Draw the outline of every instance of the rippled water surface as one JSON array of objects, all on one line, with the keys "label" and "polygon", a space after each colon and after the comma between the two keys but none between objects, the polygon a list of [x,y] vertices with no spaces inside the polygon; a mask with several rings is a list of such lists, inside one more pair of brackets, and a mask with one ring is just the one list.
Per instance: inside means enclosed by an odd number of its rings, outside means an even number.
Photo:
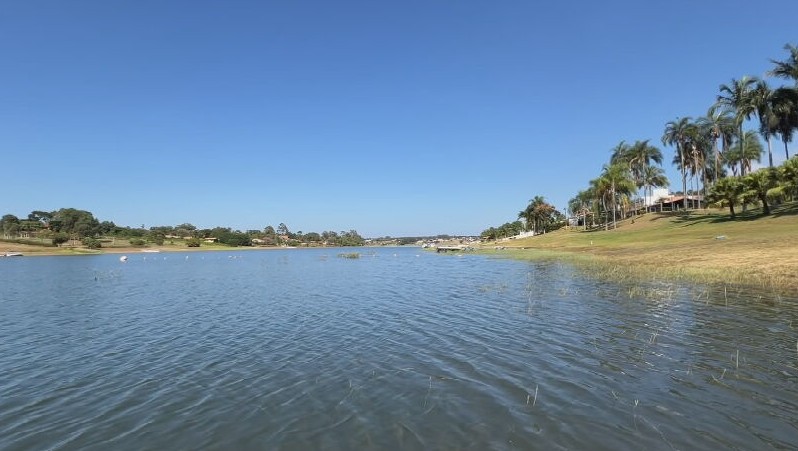
[{"label": "rippled water surface", "polygon": [[361,259],[337,258],[338,249],[137,254],[122,264],[116,256],[0,258],[0,449],[138,450],[144,449],[730,449],[796,448],[798,435],[798,300],[727,289],[673,285],[623,286],[586,279],[567,265],[491,259],[477,255],[445,256],[405,248],[364,250]]}]

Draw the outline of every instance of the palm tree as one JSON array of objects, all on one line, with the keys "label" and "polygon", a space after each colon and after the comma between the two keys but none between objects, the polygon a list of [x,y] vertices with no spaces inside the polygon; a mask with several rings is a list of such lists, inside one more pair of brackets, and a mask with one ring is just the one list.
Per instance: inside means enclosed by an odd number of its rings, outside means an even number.
[{"label": "palm tree", "polygon": [[740,201],[740,197],[743,190],[743,185],[738,177],[726,177],[717,181],[715,185],[711,189],[708,196],[708,200],[713,203],[728,206],[730,210],[730,214],[731,218],[735,218],[735,212],[734,208]]},{"label": "palm tree", "polygon": [[765,81],[759,80],[752,92],[752,102],[755,107],[760,124],[759,128],[759,132],[766,141],[767,145],[769,163],[769,167],[773,168],[773,161],[770,138],[775,130],[777,122],[777,118],[773,111],[773,96],[774,92],[770,89]]},{"label": "palm tree", "polygon": [[[705,130],[697,124],[691,123],[687,128],[686,132],[687,136],[687,147],[690,151],[688,155],[689,159],[686,161],[692,179],[694,180],[700,175],[701,184],[705,192],[707,183],[707,163],[709,159],[711,136],[705,132]],[[701,208],[701,202],[699,197],[698,208]]]},{"label": "palm tree", "polygon": [[[653,195],[653,187],[667,187],[670,183],[665,175],[664,171],[661,167],[653,166],[646,166],[642,176],[642,181],[644,189],[644,198],[647,189],[652,198],[649,202],[654,202]],[[646,211],[649,212],[649,206],[646,202]]]},{"label": "palm tree", "polygon": [[665,131],[662,137],[662,141],[663,145],[676,145],[676,153],[673,161],[677,163],[682,175],[682,191],[685,195],[684,206],[686,209],[686,193],[687,195],[686,178],[685,151],[686,142],[688,138],[687,133],[690,126],[690,118],[678,118],[674,121],[670,121],[666,125]]},{"label": "palm tree", "polygon": [[745,190],[742,194],[744,200],[749,201],[757,199],[763,204],[763,215],[770,215],[770,209],[767,197],[768,191],[772,188],[776,187],[778,178],[775,169],[771,168],[757,170],[743,177],[742,182]]},{"label": "palm tree", "polygon": [[739,165],[741,177],[752,169],[752,161],[760,162],[763,151],[762,143],[759,140],[756,132],[748,131],[744,133],[745,139],[739,144],[735,142],[734,145],[727,154],[727,163],[732,170],[733,175],[737,176],[737,165]]},{"label": "palm tree", "polygon": [[617,219],[616,214],[617,210],[618,194],[628,195],[634,191],[636,186],[626,165],[622,163],[605,165],[603,169],[602,174],[597,180],[597,187],[601,189],[599,191],[605,198],[610,197],[612,206],[613,228],[617,228]]},{"label": "palm tree", "polygon": [[[728,150],[735,134],[735,127],[734,122],[728,110],[712,106],[708,111],[705,117],[699,118],[697,122],[699,126],[705,129],[705,133],[709,135],[713,148],[715,171],[714,181],[719,179],[721,158]],[[717,147],[717,139],[721,139],[722,151]]]},{"label": "palm tree", "polygon": [[780,87],[774,91],[771,99],[772,103],[772,111],[775,121],[773,131],[779,134],[784,144],[786,160],[789,159],[788,143],[792,140],[794,130],[798,128],[798,89],[785,87]]},{"label": "palm tree", "polygon": [[[752,90],[757,81],[755,77],[744,76],[738,80],[732,79],[730,85],[721,84],[720,89],[721,94],[717,96],[717,105],[724,106],[735,112],[735,122],[738,128],[739,136],[744,136],[743,129],[743,124],[745,120],[749,119],[756,109],[755,105],[752,99]],[[740,140],[740,153],[743,153],[742,145],[744,141]]]},{"label": "palm tree", "polygon": [[798,195],[798,157],[793,157],[782,164],[779,168],[779,178],[783,187],[790,195],[793,200],[797,193]]},{"label": "palm tree", "polygon": [[535,233],[539,232],[540,221],[541,223],[540,211],[538,207],[546,203],[544,197],[540,196],[536,196],[530,200],[527,206],[524,210],[520,211],[518,215],[519,219],[524,219],[526,222],[526,230]]},{"label": "palm tree", "polygon": [[[657,147],[649,145],[649,140],[638,141],[631,145],[627,145],[623,142],[614,148],[610,163],[613,164],[627,164],[632,177],[638,188],[642,188],[646,185],[643,180],[645,171],[649,168],[652,162],[662,165],[662,153]],[[645,189],[643,194],[645,195]]]},{"label": "palm tree", "polygon": [[798,87],[798,47],[788,44],[786,44],[783,48],[789,52],[788,59],[784,60],[785,61],[771,60],[771,61],[776,67],[769,72],[769,75],[786,79],[792,79]]}]

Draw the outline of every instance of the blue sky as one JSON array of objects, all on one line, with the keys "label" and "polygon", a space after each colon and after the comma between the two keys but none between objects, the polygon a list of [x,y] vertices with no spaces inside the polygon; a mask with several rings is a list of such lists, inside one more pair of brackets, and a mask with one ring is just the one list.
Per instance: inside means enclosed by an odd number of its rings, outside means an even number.
[{"label": "blue sky", "polygon": [[[244,230],[286,223],[292,231],[357,230],[364,236],[448,234],[477,234],[485,228],[513,220],[531,198],[540,194],[560,209],[600,171],[617,142],[650,139],[664,151],[667,171],[675,190],[681,182],[670,162],[674,152],[659,143],[666,122],[678,117],[703,115],[716,98],[719,85],[744,75],[761,76],[773,66],[769,60],[786,58],[785,43],[798,43],[795,29],[798,1],[602,1],[541,2],[417,1],[167,1],[105,2],[107,1],[5,1],[0,16],[0,150],[3,179],[0,212],[25,216],[31,211],[75,207],[125,226],[194,224],[200,227],[229,226]],[[777,163],[783,160],[782,143],[773,143]]]}]

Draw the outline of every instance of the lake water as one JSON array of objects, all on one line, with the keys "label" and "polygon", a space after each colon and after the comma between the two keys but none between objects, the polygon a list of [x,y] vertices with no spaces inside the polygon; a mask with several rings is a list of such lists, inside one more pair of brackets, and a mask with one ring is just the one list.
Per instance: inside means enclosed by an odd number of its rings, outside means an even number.
[{"label": "lake water", "polygon": [[361,259],[338,258],[336,249],[131,254],[125,264],[115,255],[72,257],[29,257],[0,259],[0,449],[124,450],[161,449],[475,449],[757,449],[798,447],[798,299],[681,285],[624,286],[587,279],[568,265],[493,259],[477,255],[439,255],[412,248],[358,249]]}]

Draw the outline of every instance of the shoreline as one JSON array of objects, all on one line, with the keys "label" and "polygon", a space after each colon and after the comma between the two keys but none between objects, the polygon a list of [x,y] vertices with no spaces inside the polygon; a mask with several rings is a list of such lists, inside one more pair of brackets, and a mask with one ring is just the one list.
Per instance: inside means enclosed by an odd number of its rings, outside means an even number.
[{"label": "shoreline", "polygon": [[549,233],[521,239],[484,243],[478,250],[480,254],[531,261],[551,260],[570,263],[597,277],[607,280],[635,282],[667,282],[678,281],[721,285],[746,286],[794,297],[798,290],[798,246],[798,202],[782,206],[774,215],[764,216],[758,211],[747,212],[747,216],[733,220],[722,212],[710,210],[692,211],[686,215],[650,213],[620,222],[615,230],[559,230]]}]

